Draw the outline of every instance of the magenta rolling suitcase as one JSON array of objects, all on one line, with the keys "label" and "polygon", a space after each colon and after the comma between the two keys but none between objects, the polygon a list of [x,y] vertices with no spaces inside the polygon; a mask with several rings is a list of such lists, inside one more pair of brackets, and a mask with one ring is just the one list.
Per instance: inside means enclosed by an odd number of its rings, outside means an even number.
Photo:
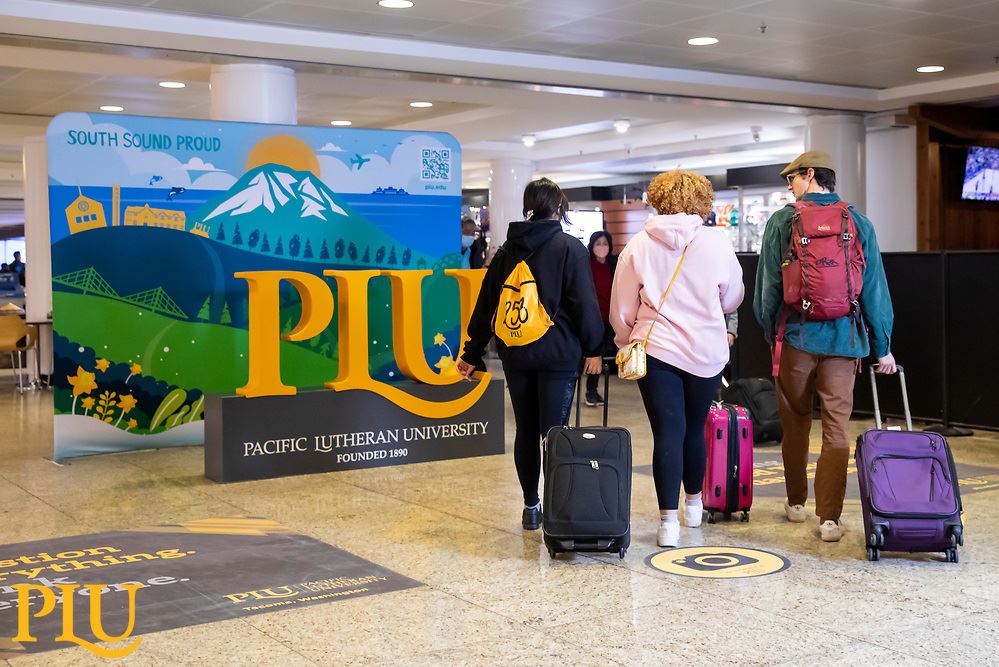
[{"label": "magenta rolling suitcase", "polygon": [[908,431],[882,429],[882,425],[874,369],[870,370],[877,428],[867,431],[857,439],[855,454],[867,546],[868,560],[879,561],[881,551],[926,552],[939,551],[944,553],[949,562],[958,562],[958,546],[963,544],[962,508],[957,474],[952,454],[946,439],[935,432],[913,432],[906,391],[904,369],[898,367]]},{"label": "magenta rolling suitcase", "polygon": [[707,461],[702,497],[709,523],[715,523],[715,513],[723,513],[728,520],[734,512],[742,511],[741,521],[748,521],[753,491],[753,436],[752,423],[746,408],[726,403],[714,403],[710,411],[705,426]]}]

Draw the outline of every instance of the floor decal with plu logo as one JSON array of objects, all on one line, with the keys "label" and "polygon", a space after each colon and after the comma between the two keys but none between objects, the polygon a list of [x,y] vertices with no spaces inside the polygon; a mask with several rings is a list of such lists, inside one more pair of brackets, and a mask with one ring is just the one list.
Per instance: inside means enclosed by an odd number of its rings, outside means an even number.
[{"label": "floor decal with plu logo", "polygon": [[[203,520],[142,530],[103,533],[0,546],[0,659],[79,645],[104,658],[118,658],[141,649],[141,635],[170,629],[411,588],[420,583],[264,518],[228,518]],[[98,642],[118,642],[111,648]]]}]

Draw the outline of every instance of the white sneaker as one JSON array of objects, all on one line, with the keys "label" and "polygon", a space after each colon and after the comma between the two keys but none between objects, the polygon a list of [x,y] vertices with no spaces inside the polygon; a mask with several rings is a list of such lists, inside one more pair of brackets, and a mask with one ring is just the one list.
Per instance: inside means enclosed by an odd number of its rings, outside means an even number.
[{"label": "white sneaker", "polygon": [[693,528],[701,525],[703,517],[703,505],[702,501],[688,502],[685,499],[684,504],[684,516],[686,526]]},{"label": "white sneaker", "polygon": [[844,532],[842,526],[831,520],[825,520],[819,527],[820,536],[823,541],[828,542],[838,542],[842,537]]},{"label": "white sneaker", "polygon": [[804,523],[807,519],[807,514],[804,505],[789,505],[788,501],[785,498],[784,505],[785,513],[788,521],[795,523]]},{"label": "white sneaker", "polygon": [[657,544],[661,547],[674,547],[678,546],[680,525],[678,521],[662,521],[657,532]]}]

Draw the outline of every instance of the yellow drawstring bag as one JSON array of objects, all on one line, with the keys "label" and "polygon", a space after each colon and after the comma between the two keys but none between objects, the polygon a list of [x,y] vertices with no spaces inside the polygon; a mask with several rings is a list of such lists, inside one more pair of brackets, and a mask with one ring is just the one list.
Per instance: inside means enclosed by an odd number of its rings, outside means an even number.
[{"label": "yellow drawstring bag", "polygon": [[497,310],[494,316],[494,334],[507,346],[523,346],[539,340],[553,324],[540,300],[536,281],[526,261],[520,261],[514,268],[505,280],[499,297]]}]

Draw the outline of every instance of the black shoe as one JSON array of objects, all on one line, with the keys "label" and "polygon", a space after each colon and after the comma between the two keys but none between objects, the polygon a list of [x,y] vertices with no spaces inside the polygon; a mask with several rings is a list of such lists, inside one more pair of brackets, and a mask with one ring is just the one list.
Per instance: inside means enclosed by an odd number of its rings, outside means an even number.
[{"label": "black shoe", "polygon": [[604,400],[596,390],[590,390],[586,392],[585,403],[588,407],[592,407],[599,406],[604,404]]},{"label": "black shoe", "polygon": [[540,526],[542,519],[542,514],[540,506],[532,508],[524,508],[522,516],[522,525],[524,530],[537,530]]}]

